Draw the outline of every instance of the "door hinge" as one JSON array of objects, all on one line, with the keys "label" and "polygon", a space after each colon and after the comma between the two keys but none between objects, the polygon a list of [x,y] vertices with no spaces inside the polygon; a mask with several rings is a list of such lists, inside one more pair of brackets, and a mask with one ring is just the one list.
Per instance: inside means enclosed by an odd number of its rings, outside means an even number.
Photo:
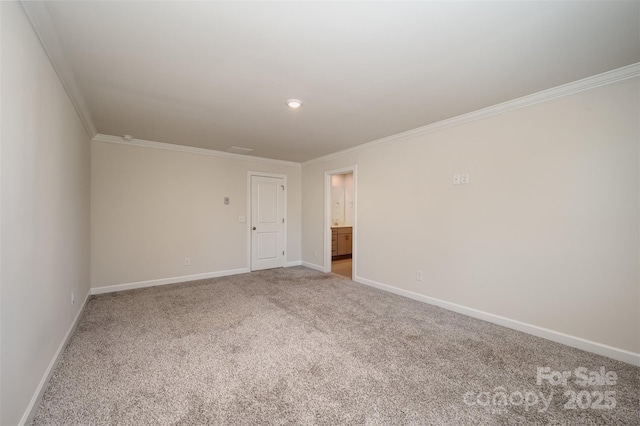
[{"label": "door hinge", "polygon": [[283,185],[281,185],[282,190],[284,191],[285,190],[285,186]]},{"label": "door hinge", "polygon": [[285,253],[285,252],[283,251],[282,253],[284,257]]},{"label": "door hinge", "polygon": [[285,223],[285,219],[283,217],[282,222],[283,223]]}]

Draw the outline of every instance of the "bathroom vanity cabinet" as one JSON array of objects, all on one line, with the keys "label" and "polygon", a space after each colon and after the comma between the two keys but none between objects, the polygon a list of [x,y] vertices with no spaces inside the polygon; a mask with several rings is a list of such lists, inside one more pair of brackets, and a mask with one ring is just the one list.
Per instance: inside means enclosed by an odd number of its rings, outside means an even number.
[{"label": "bathroom vanity cabinet", "polygon": [[352,255],[352,227],[348,226],[342,226],[338,227],[332,227],[332,256]]}]

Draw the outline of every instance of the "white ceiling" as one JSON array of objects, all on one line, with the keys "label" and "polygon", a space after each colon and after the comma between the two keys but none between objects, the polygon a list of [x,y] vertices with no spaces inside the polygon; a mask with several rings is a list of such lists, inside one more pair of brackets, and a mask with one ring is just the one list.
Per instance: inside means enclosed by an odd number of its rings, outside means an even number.
[{"label": "white ceiling", "polygon": [[[257,156],[300,162],[640,61],[640,1],[629,2],[151,2],[60,2],[46,3],[68,65],[72,70],[98,133],[115,135],[130,134],[136,138],[224,151],[231,146],[252,148]],[[304,106],[293,111],[284,104],[289,98],[303,99]]]}]

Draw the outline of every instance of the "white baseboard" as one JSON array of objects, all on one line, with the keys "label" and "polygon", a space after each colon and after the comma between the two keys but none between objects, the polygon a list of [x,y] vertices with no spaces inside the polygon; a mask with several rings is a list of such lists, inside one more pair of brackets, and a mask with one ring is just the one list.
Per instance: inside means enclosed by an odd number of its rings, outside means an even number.
[{"label": "white baseboard", "polygon": [[22,426],[31,422],[35,414],[47,385],[71,337],[77,326],[79,320],[85,308],[87,302],[92,292],[88,292],[79,310],[66,333],[48,366],[37,388],[18,425]]},{"label": "white baseboard", "polygon": [[128,283],[91,288],[91,294],[94,295],[113,292],[128,290],[149,287],[178,283],[198,280],[212,278],[228,276],[242,274],[251,272],[249,268],[241,268],[237,269],[198,274],[151,280]]},{"label": "white baseboard", "polygon": [[304,266],[308,268],[313,269],[320,272],[324,272],[324,267],[319,265],[314,264],[307,262],[302,261],[302,266]]},{"label": "white baseboard", "polygon": [[289,267],[300,266],[302,265],[302,263],[299,259],[298,261],[291,261],[286,263],[285,267]]},{"label": "white baseboard", "polygon": [[502,326],[576,348],[607,357],[633,365],[640,366],[640,354],[606,345],[574,336],[515,320],[427,296],[357,276],[353,279],[359,283],[426,303]]}]

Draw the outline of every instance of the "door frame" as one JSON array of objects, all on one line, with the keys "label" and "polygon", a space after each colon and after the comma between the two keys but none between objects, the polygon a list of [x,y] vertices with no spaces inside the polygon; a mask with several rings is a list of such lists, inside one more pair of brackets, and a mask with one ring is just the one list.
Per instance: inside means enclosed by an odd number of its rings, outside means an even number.
[{"label": "door frame", "polygon": [[285,187],[284,194],[284,203],[285,207],[284,212],[284,224],[283,247],[285,254],[283,267],[286,267],[288,263],[287,260],[288,256],[287,239],[288,217],[287,218],[288,207],[287,203],[288,183],[286,174],[277,174],[265,172],[249,171],[247,173],[247,204],[246,227],[245,227],[247,234],[247,255],[246,259],[247,263],[247,269],[252,272],[252,237],[253,233],[251,229],[252,225],[252,176],[278,178],[283,178]]},{"label": "door frame", "polygon": [[354,213],[352,232],[352,281],[357,275],[357,216],[358,207],[357,196],[358,192],[357,187],[357,165],[353,165],[341,168],[325,171],[324,176],[325,183],[324,187],[324,219],[323,223],[324,227],[324,272],[327,273],[331,272],[332,266],[331,245],[332,247],[331,222],[331,176],[338,174],[353,173],[353,191]]}]

